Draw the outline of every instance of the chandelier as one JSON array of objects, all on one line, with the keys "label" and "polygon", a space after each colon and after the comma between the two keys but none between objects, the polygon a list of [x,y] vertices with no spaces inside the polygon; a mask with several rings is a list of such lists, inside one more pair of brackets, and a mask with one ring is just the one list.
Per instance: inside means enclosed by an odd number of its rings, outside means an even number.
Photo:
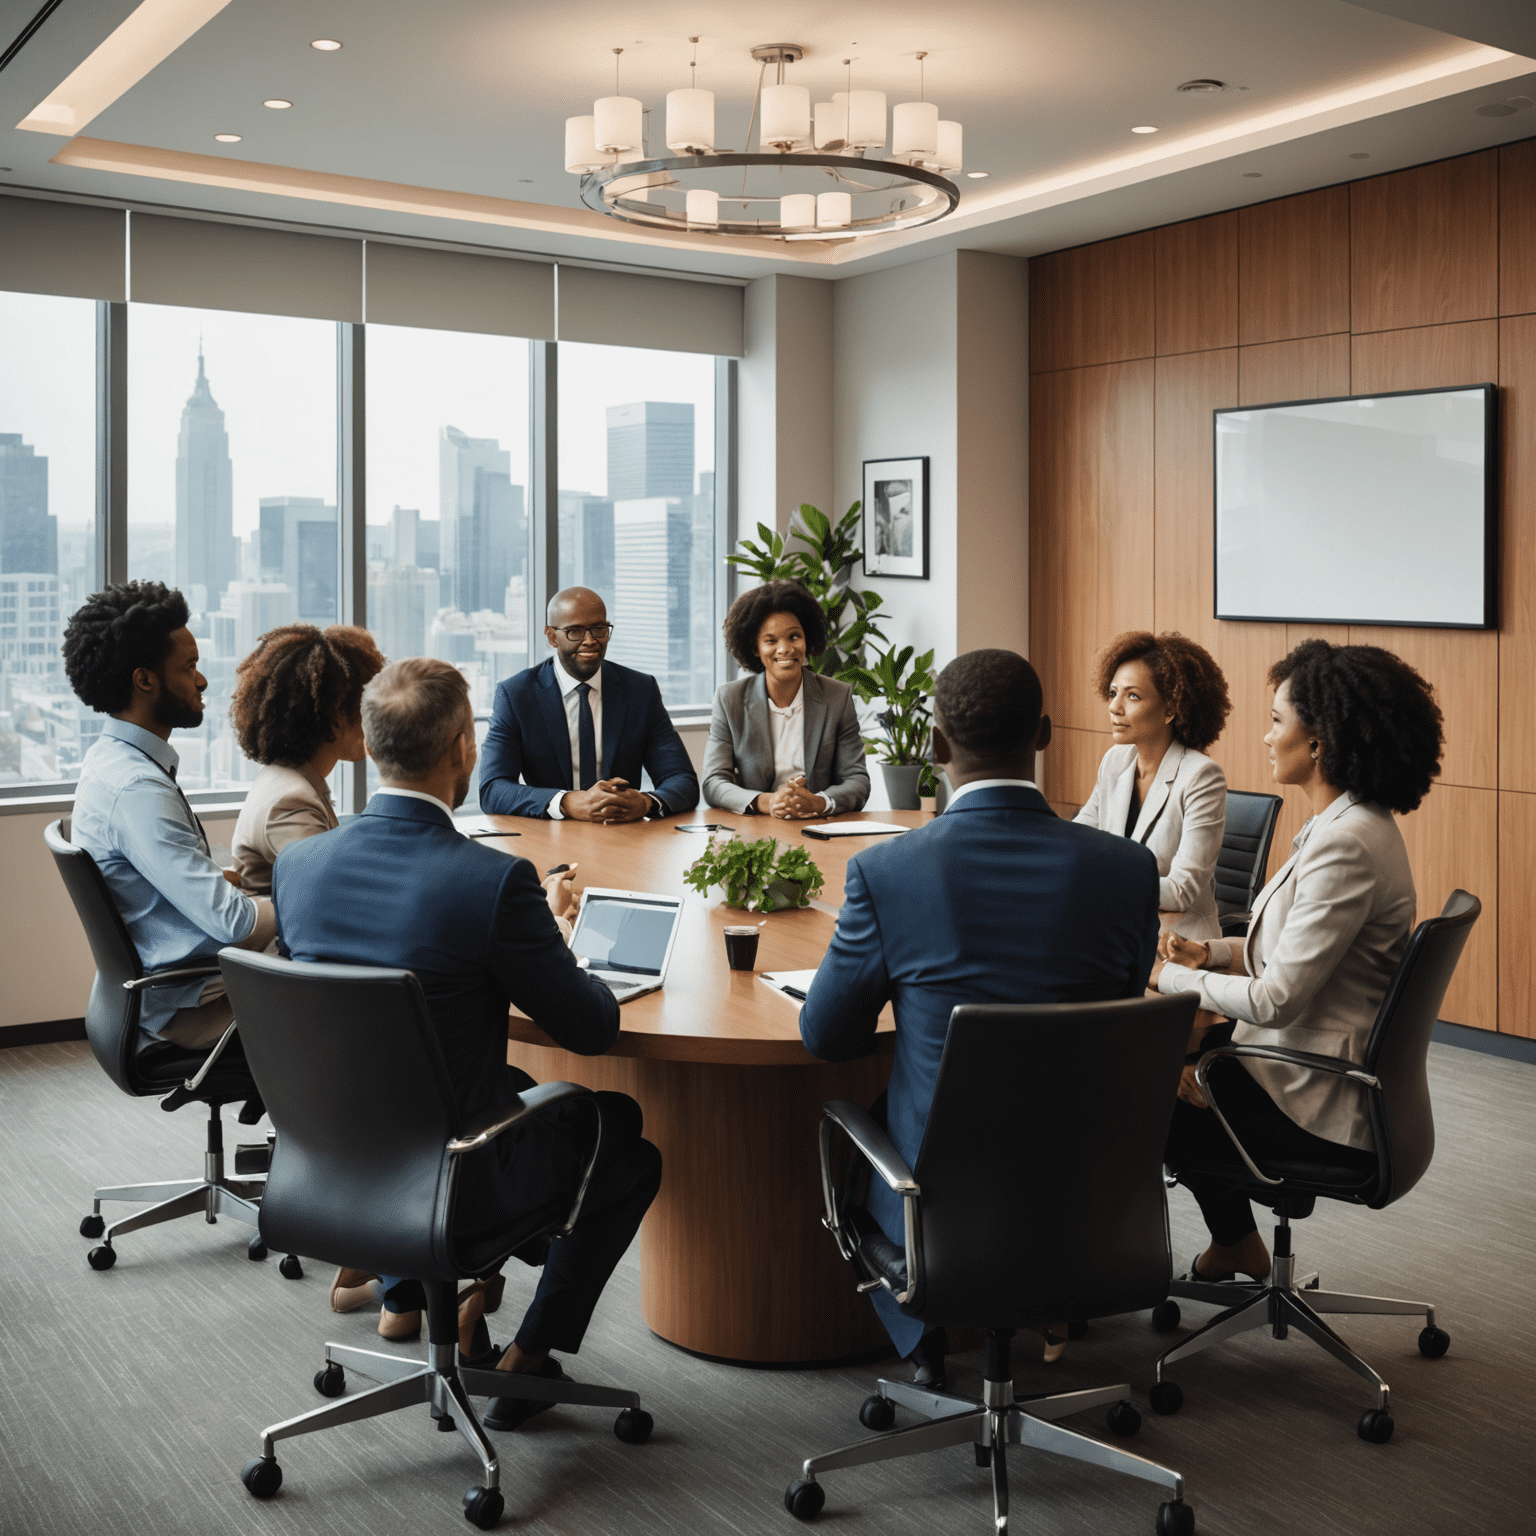
[{"label": "chandelier", "polygon": [[[641,99],[619,94],[620,48],[615,48],[615,94],[595,101],[592,115],[566,119],[565,169],[581,178],[581,199],[592,210],[634,225],[677,232],[777,238],[792,241],[856,238],[915,228],[943,219],[959,205],[959,191],[950,177],[962,168],[962,128],[958,122],[940,120],[937,106],[926,102],[919,52],[920,100],[897,104],[890,114],[889,153],[872,159],[888,142],[885,93],[853,87],[851,59],[845,59],[847,89],[813,105],[808,88],[785,82],[786,68],[802,59],[808,50],[795,44],[763,45],[750,51],[761,67],[742,152],[717,145],[714,93],[696,85],[696,36],[692,84],[666,95],[666,157],[653,157],[647,143],[647,111]],[[773,84],[763,84],[770,66],[776,71]],[[759,149],[750,151],[755,128]]]}]

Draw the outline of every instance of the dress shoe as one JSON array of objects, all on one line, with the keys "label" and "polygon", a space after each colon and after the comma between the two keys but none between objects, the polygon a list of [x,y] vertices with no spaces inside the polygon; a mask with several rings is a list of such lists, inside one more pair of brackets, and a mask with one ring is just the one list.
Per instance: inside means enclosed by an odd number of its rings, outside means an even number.
[{"label": "dress shoe", "polygon": [[913,1384],[936,1389],[944,1387],[948,1345],[947,1332],[941,1327],[926,1331],[907,1359],[915,1368]]},{"label": "dress shoe", "polygon": [[1197,1261],[1191,1261],[1189,1273],[1184,1278],[1186,1282],[1205,1284],[1233,1284],[1242,1286],[1261,1285],[1267,1283],[1271,1269],[1267,1265],[1262,1275],[1256,1275],[1249,1271],[1242,1272],[1248,1278],[1239,1280],[1237,1271],[1231,1270],[1217,1274],[1208,1274],[1200,1270]]},{"label": "dress shoe", "polygon": [[505,1286],[505,1276],[499,1272],[484,1281],[484,1310],[487,1315],[497,1312],[502,1302]]},{"label": "dress shoe", "polygon": [[1049,1364],[1055,1363],[1063,1357],[1067,1342],[1066,1325],[1060,1325],[1060,1332],[1056,1327],[1046,1330],[1043,1335],[1044,1341],[1043,1362]]},{"label": "dress shoe", "polygon": [[398,1342],[413,1340],[419,1337],[421,1330],[422,1312],[418,1309],[394,1312],[385,1307],[381,1311],[377,1330],[380,1336],[389,1341]]},{"label": "dress shoe", "polygon": [[344,1313],[353,1311],[372,1302],[376,1298],[370,1282],[378,1280],[378,1275],[348,1267],[342,1267],[338,1271],[330,1290],[330,1307],[333,1312]]},{"label": "dress shoe", "polygon": [[484,1317],[487,1286],[477,1282],[459,1295],[458,1323],[459,1327],[459,1364],[473,1368],[486,1369],[494,1368],[502,1353],[493,1347]]},{"label": "dress shoe", "polygon": [[[516,1429],[530,1418],[554,1406],[551,1402],[534,1398],[512,1397],[497,1397],[491,1399],[481,1422],[486,1428],[499,1431],[508,1431]],[[540,1366],[527,1374],[551,1381],[568,1381],[559,1364],[553,1357],[547,1355]]]}]

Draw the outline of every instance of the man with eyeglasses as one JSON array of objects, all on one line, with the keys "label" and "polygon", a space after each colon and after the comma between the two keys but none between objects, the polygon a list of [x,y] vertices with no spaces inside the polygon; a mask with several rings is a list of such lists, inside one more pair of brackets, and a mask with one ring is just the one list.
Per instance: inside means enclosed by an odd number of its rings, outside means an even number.
[{"label": "man with eyeglasses", "polygon": [[[483,812],[615,823],[679,814],[697,806],[700,782],[666,710],[655,678],[604,659],[613,630],[602,597],[587,588],[575,587],[558,592],[548,603],[545,636],[555,656],[499,684],[483,751],[479,798]],[[639,787],[643,770],[654,786],[643,792]]]}]

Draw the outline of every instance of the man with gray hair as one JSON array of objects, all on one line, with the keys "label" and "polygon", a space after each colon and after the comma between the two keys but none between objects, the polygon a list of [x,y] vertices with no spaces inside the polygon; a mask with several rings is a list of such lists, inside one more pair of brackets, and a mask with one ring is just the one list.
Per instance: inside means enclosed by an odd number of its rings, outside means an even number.
[{"label": "man with gray hair", "polygon": [[[274,864],[273,893],[281,951],[295,960],[409,968],[421,983],[464,1124],[534,1084],[505,1061],[509,1005],[535,1020],[563,1048],[585,1056],[606,1052],[618,1038],[618,1004],[609,989],[580,970],[560,926],[573,901],[574,868],[540,884],[530,863],[460,836],[451,814],[466,796],[476,761],[474,721],[464,677],[446,662],[416,657],[388,665],[366,687],[362,701],[363,734],[383,782],[361,816],[330,832],[288,845]],[[641,1108],[625,1094],[598,1093],[602,1124],[599,1155],[576,1229],[551,1243],[535,1298],[498,1367],[564,1379],[549,1350],[577,1351],[597,1300],[660,1186],[661,1155],[642,1135]],[[494,1234],[529,1211],[573,1194],[594,1133],[589,1113],[577,1111],[501,1139],[463,1160],[457,1213],[460,1235],[468,1242]],[[333,1292],[367,1296],[366,1281],[379,1277],[386,1289],[379,1333],[396,1340],[419,1332],[422,1300],[417,1282],[343,1271]],[[490,1429],[512,1429],[539,1406],[518,1398],[496,1398],[483,1421]],[[476,1305],[460,1314],[460,1352],[477,1360],[490,1348]]]}]

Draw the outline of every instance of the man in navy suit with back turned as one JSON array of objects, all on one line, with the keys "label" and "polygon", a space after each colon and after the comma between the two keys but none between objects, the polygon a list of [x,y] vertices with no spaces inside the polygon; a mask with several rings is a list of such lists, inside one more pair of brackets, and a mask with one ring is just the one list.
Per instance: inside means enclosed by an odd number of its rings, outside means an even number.
[{"label": "man in navy suit with back turned", "polygon": [[[1058,818],[1032,781],[1035,754],[1050,742],[1040,682],[1030,663],[1009,650],[967,652],[942,670],[935,694],[934,754],[955,790],[944,813],[930,824],[860,852],[848,865],[844,902],[828,952],[817,972],[800,1015],[801,1036],[812,1054],[827,1061],[853,1058],[869,1051],[883,1006],[894,1004],[897,1037],[885,1111],[888,1133],[909,1167],[917,1162],[952,1009],[957,1005],[1096,1001],[1141,996],[1156,956],[1159,882],[1156,861],[1139,843]],[[945,1334],[905,1315],[883,1287],[871,1296],[898,1351],[917,1366],[917,1380],[936,1385],[944,1378]],[[881,1180],[872,1179],[868,1209],[892,1243],[905,1244],[903,1202]],[[1029,1094],[1050,1091],[1050,1083],[1020,1083],[1020,1114],[1027,1114]]]},{"label": "man in navy suit with back turned", "polygon": [[[465,799],[476,759],[473,714],[464,677],[446,662],[414,657],[386,667],[363,691],[362,718],[366,744],[383,782],[363,813],[341,828],[287,846],[274,864],[273,895],[281,951],[295,960],[403,968],[415,973],[422,986],[462,1122],[503,1105],[534,1081],[506,1062],[509,1002],[536,1021],[565,1049],[590,1056],[609,1050],[618,1038],[618,1004],[609,989],[582,971],[567,945],[572,873],[541,886],[531,865],[461,836],[451,811]],[[597,1093],[602,1123],[598,1157],[575,1229],[550,1243],[536,1294],[498,1368],[564,1379],[549,1351],[576,1352],[602,1290],[660,1186],[661,1155],[641,1134],[641,1108],[625,1094]],[[454,1224],[464,1240],[493,1236],[529,1212],[573,1198],[596,1128],[590,1108],[576,1103],[464,1157]],[[417,1281],[379,1277],[386,1288],[379,1332],[390,1339],[412,1336],[419,1328],[422,1299]],[[478,1316],[484,1293],[471,1293],[460,1311],[460,1353],[488,1352],[490,1341]],[[490,1429],[513,1429],[539,1407],[528,1399],[494,1398],[483,1421]],[[365,1297],[368,1275],[343,1269],[333,1290]]]},{"label": "man in navy suit with back turned", "polygon": [[[484,812],[617,823],[690,811],[699,801],[699,783],[687,752],[669,718],[655,678],[604,660],[612,630],[600,595],[577,586],[557,593],[549,602],[545,635],[556,656],[499,684],[485,746],[478,801]],[[641,770],[651,775],[652,790],[640,790]]]}]

